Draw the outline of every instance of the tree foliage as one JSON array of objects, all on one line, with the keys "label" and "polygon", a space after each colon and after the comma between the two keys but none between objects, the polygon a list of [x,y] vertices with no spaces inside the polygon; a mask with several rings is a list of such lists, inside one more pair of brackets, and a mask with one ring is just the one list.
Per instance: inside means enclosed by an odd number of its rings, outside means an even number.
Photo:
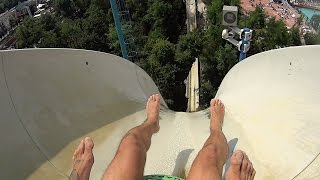
[{"label": "tree foliage", "polygon": [[18,5],[19,2],[22,2],[26,0],[1,0],[0,3],[0,14],[6,11],[7,10],[11,9],[12,8],[17,5]]},{"label": "tree foliage", "polygon": [[19,26],[16,31],[17,41],[17,47],[20,48],[31,48],[35,47],[38,43],[43,34],[43,31],[41,26],[39,22],[32,18],[28,17],[27,17],[24,22],[23,25]]},{"label": "tree foliage", "polygon": [[[169,107],[174,110],[181,111],[185,111],[186,107],[185,86],[184,81],[187,76],[194,59],[195,50],[188,48],[189,45],[183,45],[183,43],[189,43],[191,47],[197,35],[184,35],[186,26],[185,24],[186,18],[185,5],[182,0],[128,0],[127,4],[132,16],[133,25],[130,27],[131,31],[129,34],[134,38],[135,44],[135,48],[138,53],[136,63],[146,70],[153,79],[159,88]],[[113,44],[113,47],[118,47],[118,44]],[[191,38],[192,40],[187,40]]]},{"label": "tree foliage", "polygon": [[148,52],[145,60],[140,61],[142,66],[148,73],[153,79],[159,88],[160,92],[164,96],[167,103],[169,107],[177,111],[186,111],[187,100],[185,96],[185,92],[186,88],[184,82],[187,77],[192,64],[202,51],[202,39],[201,32],[195,32],[180,36],[177,44],[174,44],[167,40],[163,38],[162,34],[154,30],[145,46],[144,52]]},{"label": "tree foliage", "polygon": [[[186,32],[186,8],[183,0],[125,0],[131,15],[132,22],[123,24],[124,34],[135,44],[134,49],[137,53],[134,62],[143,68],[153,79],[170,108],[177,111],[185,111],[187,107],[187,99],[185,95],[186,87],[184,82],[195,59],[198,57],[201,65],[200,74],[201,79],[200,96],[201,109],[207,107],[212,97],[214,97],[223,78],[226,74],[238,61],[239,54],[236,48],[221,38],[221,33],[224,28],[221,24],[223,5],[240,5],[240,0],[207,0],[207,23],[205,29],[189,33]],[[18,48],[35,47],[60,47],[86,49],[112,53],[121,56],[121,52],[108,0],[54,0],[55,13],[50,15],[43,15],[38,19],[27,18],[17,29],[16,34]],[[284,23],[273,18],[268,18],[261,7],[257,7],[255,11],[251,12],[247,15],[240,15],[239,26],[254,29],[254,38],[249,55],[272,49],[295,45],[300,45],[299,29],[295,27],[289,30]],[[307,43],[317,43],[317,37],[309,34],[305,36]]]},{"label": "tree foliage", "polygon": [[[215,0],[213,1],[207,1],[208,5],[208,23],[204,33],[203,50],[200,56],[201,68],[200,107],[204,108],[209,106],[210,99],[214,97],[222,80],[226,74],[238,61],[239,53],[235,47],[221,38],[221,33],[224,28],[221,24],[222,20],[222,11],[223,5],[234,5],[239,6],[240,2],[237,0],[222,1],[224,0]],[[279,21],[272,17],[267,17],[262,7],[257,6],[255,10],[246,15],[242,14],[237,17],[240,17],[239,24],[242,28],[247,27],[254,30],[254,37],[251,46],[251,48],[247,54],[248,56],[268,50],[290,46],[299,45],[302,43],[300,41],[299,30],[296,26],[291,29],[287,28],[283,21]]]},{"label": "tree foliage", "polygon": [[1,39],[6,33],[7,35],[8,30],[6,26],[2,23],[0,23],[0,35]]},{"label": "tree foliage", "polygon": [[33,47],[60,47],[86,49],[108,52],[110,51],[108,37],[109,29],[109,25],[112,20],[109,14],[106,2],[102,0],[91,0],[93,1],[85,0],[55,0],[55,6],[57,14],[44,14],[38,19],[27,18],[22,25],[17,28],[16,35],[18,40],[17,45],[18,48]]},{"label": "tree foliage", "polygon": [[316,15],[313,15],[310,21],[311,25],[316,31],[320,31],[320,15],[318,14],[314,14]]},{"label": "tree foliage", "polygon": [[306,33],[306,35],[304,37],[306,45],[315,45],[320,44],[320,33],[315,34],[311,33]]}]

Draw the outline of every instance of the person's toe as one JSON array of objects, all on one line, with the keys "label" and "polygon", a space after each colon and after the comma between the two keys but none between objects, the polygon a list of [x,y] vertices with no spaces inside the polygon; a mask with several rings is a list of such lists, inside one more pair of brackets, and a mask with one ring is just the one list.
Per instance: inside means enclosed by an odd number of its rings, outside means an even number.
[{"label": "person's toe", "polygon": [[233,154],[231,158],[231,161],[232,169],[233,167],[235,171],[240,171],[241,166],[244,156],[243,152],[239,150],[236,150]]},{"label": "person's toe", "polygon": [[84,140],[84,145],[85,149],[84,147],[84,153],[88,153],[86,154],[90,153],[91,155],[92,151],[94,145],[92,140],[90,139],[92,138],[86,137]]},{"label": "person's toe", "polygon": [[253,180],[255,176],[256,172],[254,168],[251,176],[251,180]]},{"label": "person's toe", "polygon": [[94,144],[92,140],[88,137],[86,137],[84,141],[85,143],[85,145],[84,156],[83,156],[86,161],[90,164],[93,164],[94,162],[94,158],[92,150],[94,146]]},{"label": "person's toe", "polygon": [[211,99],[210,105],[212,106],[210,107],[214,107],[216,105],[217,101],[216,99]]},{"label": "person's toe", "polygon": [[230,168],[227,170],[226,175],[226,180],[243,180],[241,179],[240,178],[240,174],[241,166],[243,161],[244,155],[242,151],[240,150],[236,150],[232,155],[230,159]]},{"label": "person's toe", "polygon": [[218,99],[215,99],[214,104],[214,106],[217,106],[218,104]]},{"label": "person's toe", "polygon": [[220,104],[218,105],[220,110],[222,110],[220,111],[224,110],[224,105],[220,100]]},{"label": "person's toe", "polygon": [[248,180],[253,180],[254,178],[254,172],[255,172],[252,162],[250,162],[250,168],[248,176]]},{"label": "person's toe", "polygon": [[238,150],[236,151],[235,151],[230,159],[231,164],[229,169],[226,173],[226,179],[229,180],[253,180],[255,176],[256,172],[251,161],[249,159],[247,155],[242,151]]},{"label": "person's toe", "polygon": [[78,146],[73,155],[73,159],[74,159],[82,155],[84,151],[84,142],[82,139],[80,143]]},{"label": "person's toe", "polygon": [[244,152],[244,156],[241,167],[240,179],[243,180],[247,180],[248,169],[249,161],[247,156]]},{"label": "person's toe", "polygon": [[247,180],[251,180],[251,174],[253,170],[253,167],[251,162],[249,160],[247,171]]},{"label": "person's toe", "polygon": [[159,94],[156,94],[155,97],[155,101],[158,102],[159,102],[160,98]]},{"label": "person's toe", "polygon": [[151,101],[152,103],[152,96],[150,96],[147,101],[147,107],[150,103]]}]

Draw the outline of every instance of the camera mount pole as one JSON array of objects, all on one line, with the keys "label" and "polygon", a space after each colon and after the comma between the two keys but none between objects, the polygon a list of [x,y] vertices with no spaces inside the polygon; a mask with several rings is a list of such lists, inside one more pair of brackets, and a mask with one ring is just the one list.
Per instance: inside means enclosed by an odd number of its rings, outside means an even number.
[{"label": "camera mount pole", "polygon": [[[238,47],[238,51],[240,52],[239,61],[240,61],[246,58],[247,53],[250,48],[250,42],[252,38],[252,34],[253,32],[250,28],[245,28],[241,29],[237,27],[238,23],[238,7],[236,6],[228,6],[224,5],[223,8],[222,21],[222,25],[226,26],[227,28],[222,31],[222,38],[228,41],[234,45]],[[238,38],[234,38],[236,33],[239,37]]]},{"label": "camera mount pole", "polygon": [[[222,32],[222,38],[226,40],[237,47],[239,52],[240,52],[239,61],[241,61],[246,58],[246,53],[249,51],[250,47],[250,42],[252,39],[252,35],[253,31],[251,29],[247,28],[240,29],[237,27],[229,27],[228,29],[224,29]],[[238,33],[240,40],[241,41],[238,41],[234,38],[236,33],[237,35]]]},{"label": "camera mount pole", "polygon": [[[241,34],[241,39],[242,45],[240,49],[240,53],[239,60],[241,61],[246,58],[247,52],[250,48],[250,43],[249,41],[251,40],[252,36],[252,30],[248,28],[246,28],[242,29],[243,32]],[[249,40],[248,37],[246,36],[250,36]],[[250,35],[246,35],[247,34],[248,34]]]}]

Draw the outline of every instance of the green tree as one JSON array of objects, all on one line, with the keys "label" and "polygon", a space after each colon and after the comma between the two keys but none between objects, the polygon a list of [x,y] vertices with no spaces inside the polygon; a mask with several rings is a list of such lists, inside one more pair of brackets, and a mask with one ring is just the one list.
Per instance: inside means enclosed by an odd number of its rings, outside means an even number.
[{"label": "green tree", "polygon": [[288,45],[292,46],[299,46],[301,45],[300,32],[298,27],[293,27],[289,32],[290,36],[291,44]]},{"label": "green tree", "polygon": [[146,12],[148,9],[148,1],[146,0],[127,0],[126,2],[130,12],[131,12],[132,20],[136,23],[141,22],[143,18],[146,14]]},{"label": "green tree", "polygon": [[110,15],[108,15],[108,4],[102,0],[57,0],[54,3],[58,14],[46,14],[37,19],[26,19],[21,27],[17,29],[18,48],[33,47],[56,47],[77,48],[90,49],[100,51],[109,52],[108,36]]},{"label": "green tree", "polygon": [[17,4],[26,0],[1,0],[0,3],[0,14],[6,11],[7,10],[11,9],[12,8],[17,5],[19,5]]},{"label": "green tree", "polygon": [[61,39],[57,33],[49,31],[45,31],[42,36],[37,46],[40,48],[56,48],[60,47],[60,48],[64,47],[62,45]]},{"label": "green tree", "polygon": [[50,14],[44,14],[40,17],[39,22],[39,24],[43,29],[45,31],[58,30],[58,28],[57,24],[59,20],[54,16]]},{"label": "green tree", "polygon": [[255,10],[250,12],[249,11],[249,15],[241,19],[240,22],[241,27],[250,27],[252,29],[261,29],[265,27],[266,23],[266,16],[264,11],[262,7],[261,6],[257,6]]},{"label": "green tree", "polygon": [[[239,0],[207,0],[208,5],[207,12],[208,24],[203,32],[199,31],[186,34],[186,10],[184,0],[126,0],[131,15],[132,23],[123,23],[124,34],[128,35],[130,41],[134,42],[135,49],[138,53],[134,62],[146,70],[156,83],[170,108],[174,110],[182,111],[186,110],[185,86],[184,82],[195,58],[199,57],[201,68],[201,80],[200,95],[202,108],[207,106],[217,90],[224,76],[234,64],[238,62],[238,52],[236,48],[221,38],[221,33],[224,28],[221,24],[222,18],[222,5],[241,5]],[[16,32],[18,48],[33,47],[59,47],[89,49],[121,55],[119,43],[112,19],[112,15],[108,1],[102,0],[54,0],[54,6],[57,13],[50,15],[45,15],[38,19],[26,19]],[[239,14],[241,27],[248,27],[254,29],[254,38],[249,55],[272,49],[295,45],[300,45],[299,31],[297,28],[287,29],[282,21],[277,21],[273,18],[267,18],[262,8],[258,6],[255,11],[249,13],[249,16]],[[317,42],[315,37],[307,35],[305,41],[313,43]]]},{"label": "green tree", "polygon": [[2,23],[0,23],[0,34],[2,38],[8,31],[8,30],[4,24]]},{"label": "green tree", "polygon": [[147,11],[147,15],[144,17],[144,21],[151,25],[151,29],[154,30],[156,29],[166,36],[167,35],[167,31],[166,31],[168,23],[170,20],[170,16],[173,12],[173,8],[171,4],[160,0],[155,0],[157,1],[151,1],[151,3],[150,7]]},{"label": "green tree", "polygon": [[319,31],[320,29],[320,15],[318,14],[314,14],[316,15],[313,15],[310,21],[311,24],[313,28],[317,31]]},{"label": "green tree", "polygon": [[281,47],[285,47],[289,45],[290,44],[289,32],[284,22],[282,21],[278,21],[273,17],[271,18],[269,18],[269,20],[267,24],[266,25],[266,35],[265,40],[269,43],[266,45],[269,45],[268,50],[271,49],[273,49]]},{"label": "green tree", "polygon": [[18,25],[17,19],[11,16],[9,20],[9,22],[10,28],[12,28]]},{"label": "green tree", "polygon": [[199,58],[201,66],[200,81],[201,86],[199,91],[200,99],[200,108],[202,109],[208,107],[210,99],[214,97],[219,86],[223,78],[228,71],[238,60],[238,53],[235,46],[234,47],[221,38],[221,32],[225,27],[221,25],[222,19],[222,13],[223,5],[234,5],[239,6],[241,1],[235,0],[229,0],[225,1],[221,0],[214,0],[209,3],[207,15],[208,19],[208,23],[205,31],[203,35],[203,50]]},{"label": "green tree", "polygon": [[185,96],[186,87],[184,81],[187,77],[192,64],[197,56],[201,53],[202,47],[202,40],[200,32],[196,32],[180,36],[178,43],[175,45],[167,40],[164,39],[163,34],[157,31],[153,31],[150,35],[144,49],[145,55],[145,59],[140,60],[140,66],[144,68],[153,79],[159,88],[160,91],[168,105],[172,109],[178,111],[185,111],[187,107],[187,100]]},{"label": "green tree", "polygon": [[185,21],[185,7],[184,3],[180,0],[173,0],[175,1],[167,0],[149,0],[148,3],[148,7],[147,14],[144,16],[142,21],[144,22],[147,30],[146,31],[148,32],[156,30],[156,31],[161,32],[164,36],[168,38],[170,42],[176,43],[183,28]]},{"label": "green tree", "polygon": [[36,46],[39,42],[43,34],[43,30],[40,24],[35,19],[27,17],[22,25],[19,26],[16,31],[17,44],[17,48],[31,48],[36,47]]},{"label": "green tree", "polygon": [[109,52],[108,36],[109,30],[109,24],[108,20],[107,15],[103,9],[102,9],[98,6],[94,4],[91,4],[89,8],[86,12],[84,16],[85,18],[83,21],[83,28],[84,32],[86,35],[86,40],[85,47],[83,48],[87,49],[105,52]]},{"label": "green tree", "polygon": [[75,14],[75,5],[73,1],[71,0],[55,0],[54,5],[56,13],[62,16],[67,17],[73,18]]},{"label": "green tree", "polygon": [[238,61],[238,54],[237,50],[232,46],[234,45],[226,44],[225,46],[221,46],[217,49],[216,50],[214,54],[214,57],[210,58],[200,58],[202,59],[201,63],[202,67],[201,79],[200,96],[200,100],[201,104],[200,105],[202,109],[208,107],[211,99],[214,97],[222,81],[222,80],[227,73]]},{"label": "green tree", "polygon": [[201,54],[203,47],[203,33],[199,31],[194,31],[196,32],[191,32],[184,35],[180,36],[178,43],[176,46],[175,59],[177,66],[179,70],[176,73],[176,80],[183,82],[187,77],[190,69],[193,63],[197,57]]},{"label": "green tree", "polygon": [[173,44],[166,40],[160,39],[156,39],[154,44],[150,52],[150,56],[147,59],[146,66],[145,64],[145,69],[152,78],[154,80],[169,106],[172,106],[174,101],[173,91],[175,86],[175,73],[176,67],[174,63],[174,53],[175,53]]},{"label": "green tree", "polygon": [[80,20],[74,21],[68,19],[64,19],[64,20],[61,24],[61,29],[60,33],[62,40],[62,46],[65,47],[71,48],[84,49],[86,40],[87,34],[85,34],[81,27],[82,25]]},{"label": "green tree", "polygon": [[108,45],[110,48],[110,53],[120,56],[121,56],[121,53],[120,44],[118,40],[117,32],[116,31],[115,26],[111,26],[109,27],[108,40]]},{"label": "green tree", "polygon": [[75,12],[77,17],[83,17],[90,5],[90,0],[73,0],[74,4]]},{"label": "green tree", "polygon": [[309,45],[315,45],[320,44],[320,36],[319,32],[318,34],[309,33],[306,33],[304,37],[305,41],[306,44]]},{"label": "green tree", "polygon": [[248,27],[254,30],[254,37],[250,51],[248,53],[249,56],[260,52],[278,48],[290,46],[294,46],[301,45],[299,30],[297,27],[295,27],[288,29],[283,21],[276,20],[274,17],[270,17],[266,18],[265,12],[261,7],[257,6],[255,11],[250,12],[248,16],[240,20],[240,25],[243,27]]}]

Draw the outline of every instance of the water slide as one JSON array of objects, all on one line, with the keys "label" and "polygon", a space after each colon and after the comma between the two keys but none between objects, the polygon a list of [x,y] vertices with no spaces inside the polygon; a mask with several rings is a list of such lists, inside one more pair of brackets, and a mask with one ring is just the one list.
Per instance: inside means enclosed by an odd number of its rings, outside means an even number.
[{"label": "water slide", "polygon": [[[24,50],[0,51],[0,133],[1,137],[0,160],[0,179],[9,180],[32,179],[66,179],[71,171],[71,158],[74,150],[82,138],[88,136],[92,138],[95,144],[94,152],[95,160],[90,179],[100,179],[106,167],[113,157],[121,138],[128,130],[144,121],[146,116],[145,105],[148,96],[159,92],[154,82],[141,68],[126,60],[110,54],[84,50],[62,49],[29,49]],[[286,48],[264,52],[250,57],[234,66],[225,77],[216,96],[225,103],[226,111],[223,129],[229,143],[230,154],[234,149],[242,149],[249,155],[257,172],[256,179],[320,179],[320,140],[320,86],[319,79],[320,75],[319,46],[303,46]],[[152,144],[147,156],[145,174],[163,174],[184,177],[188,172],[192,162],[209,134],[209,110],[192,113],[170,111],[162,98],[160,118],[160,132],[153,137]]]}]

